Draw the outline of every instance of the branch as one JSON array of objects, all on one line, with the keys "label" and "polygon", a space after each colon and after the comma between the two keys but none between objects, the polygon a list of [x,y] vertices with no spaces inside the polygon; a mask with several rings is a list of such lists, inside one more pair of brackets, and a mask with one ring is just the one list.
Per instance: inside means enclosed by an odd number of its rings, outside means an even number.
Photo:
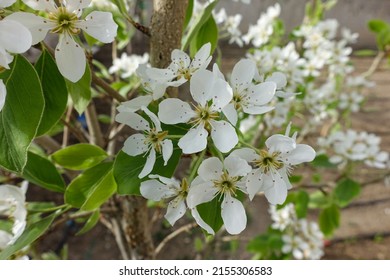
[{"label": "branch", "polygon": [[144,34],[149,37],[151,37],[151,35],[150,28],[147,27],[133,20],[133,18],[131,16],[127,15],[126,18],[129,23],[133,25],[136,29],[140,31]]},{"label": "branch", "polygon": [[92,77],[92,82],[103,89],[108,95],[119,102],[123,102],[128,100],[127,99],[121,95],[120,96],[119,92],[114,89],[106,82],[95,74],[94,71],[91,71]]},{"label": "branch", "polygon": [[378,68],[383,58],[385,57],[386,53],[384,51],[380,51],[376,56],[373,61],[371,65],[367,71],[362,74],[362,76],[366,78],[372,75]]},{"label": "branch", "polygon": [[96,145],[100,146],[98,147],[103,147],[105,143],[98,120],[95,106],[93,102],[90,102],[85,112],[86,120],[88,126],[90,137],[90,143]]}]

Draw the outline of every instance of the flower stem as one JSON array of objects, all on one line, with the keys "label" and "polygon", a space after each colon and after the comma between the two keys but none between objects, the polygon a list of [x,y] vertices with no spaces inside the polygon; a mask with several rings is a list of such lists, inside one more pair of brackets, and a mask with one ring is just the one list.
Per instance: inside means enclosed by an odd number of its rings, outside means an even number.
[{"label": "flower stem", "polygon": [[201,153],[196,160],[196,161],[191,171],[190,175],[188,179],[188,182],[191,183],[195,176],[199,167],[202,162],[205,155],[206,149],[204,149]]}]

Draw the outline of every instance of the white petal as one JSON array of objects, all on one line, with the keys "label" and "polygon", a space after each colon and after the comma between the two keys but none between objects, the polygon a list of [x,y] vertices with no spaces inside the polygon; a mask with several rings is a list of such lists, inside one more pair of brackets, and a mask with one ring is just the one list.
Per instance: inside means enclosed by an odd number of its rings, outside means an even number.
[{"label": "white petal", "polygon": [[213,229],[206,223],[204,221],[201,217],[199,213],[196,208],[192,208],[191,211],[191,213],[193,217],[199,226],[203,228],[205,230],[210,234],[214,235],[215,233]]},{"label": "white petal", "polygon": [[245,176],[250,172],[252,168],[249,165],[245,160],[233,155],[231,155],[224,159],[224,165],[228,172],[230,176],[234,177],[237,176]]},{"label": "white petal", "polygon": [[32,38],[32,45],[36,44],[42,41],[46,36],[49,30],[53,29],[56,25],[52,21],[39,16],[37,16],[31,13],[17,12],[10,15],[5,19],[9,20],[16,21],[20,23],[26,27],[30,31]]},{"label": "white petal", "polygon": [[9,65],[13,60],[13,56],[9,54],[6,50],[0,47],[0,66],[5,68],[6,69],[10,69],[9,66]]},{"label": "white petal", "polygon": [[174,49],[171,54],[171,58],[172,62],[176,64],[180,69],[184,68],[188,68],[190,65],[191,58],[184,52],[178,49]]},{"label": "white petal", "polygon": [[4,250],[8,245],[12,239],[13,236],[5,231],[1,230],[0,231],[0,250]]},{"label": "white petal", "polygon": [[189,104],[176,98],[169,98],[162,101],[159,105],[159,109],[158,116],[162,123],[168,124],[187,123],[191,118],[195,116],[195,112],[191,108]]},{"label": "white petal", "polygon": [[16,0],[1,0],[0,3],[0,8],[4,8],[10,6],[16,2]]},{"label": "white petal", "polygon": [[292,189],[292,186],[289,180],[288,175],[286,168],[287,167],[284,167],[280,169],[279,168],[278,172],[281,176],[286,185],[287,189]]},{"label": "white petal", "polygon": [[225,106],[229,104],[232,99],[233,95],[233,91],[229,84],[224,80],[222,79],[217,78],[213,84],[212,88],[210,89],[211,91],[209,96],[210,96],[213,101],[211,108],[212,110],[217,111],[221,111]]},{"label": "white petal", "polygon": [[35,10],[43,11],[52,12],[56,10],[56,6],[54,1],[52,0],[23,0],[24,3],[28,6]]},{"label": "white petal", "polygon": [[148,106],[151,103],[152,99],[153,98],[149,95],[145,95],[147,96],[139,96],[131,100],[121,103],[121,105],[117,107],[117,110],[120,112],[135,112],[141,109],[141,107],[146,106],[144,107]]},{"label": "white petal", "polygon": [[76,11],[81,12],[78,10],[80,10],[89,6],[91,2],[91,0],[66,0],[66,7],[69,12],[78,12]]},{"label": "white petal", "polygon": [[187,198],[187,204],[190,209],[195,208],[196,206],[210,201],[213,200],[217,192],[217,190],[214,186],[212,182],[209,181],[199,185],[191,185]]},{"label": "white petal", "polygon": [[162,130],[161,128],[161,124],[157,116],[152,112],[144,106],[143,105],[142,109],[148,116],[151,120],[153,122],[154,126],[155,127],[157,131],[161,131]]},{"label": "white petal", "polygon": [[116,115],[115,119],[117,122],[125,124],[136,130],[147,131],[151,130],[150,129],[150,125],[149,124],[144,118],[137,114],[132,112],[121,112]]},{"label": "white petal", "polygon": [[223,74],[220,70],[217,63],[214,63],[213,68],[213,73],[216,77],[221,79],[225,79],[224,75]]},{"label": "white petal", "polygon": [[65,34],[59,37],[59,42],[56,48],[55,53],[55,57],[59,71],[66,78],[72,82],[75,83],[80,80],[83,75],[85,71],[86,65],[86,59],[84,51],[69,35]]},{"label": "white petal", "polygon": [[163,199],[169,198],[177,194],[174,190],[163,184],[157,180],[148,180],[143,182],[142,182],[140,186],[140,192],[142,196],[148,199],[155,201],[159,201]]},{"label": "white petal", "polygon": [[244,207],[240,201],[232,197],[228,193],[224,198],[221,205],[221,215],[226,229],[228,233],[233,234],[238,234],[243,231],[246,227],[247,222],[247,218]]},{"label": "white petal", "polygon": [[274,184],[272,188],[269,188],[264,191],[266,197],[269,202],[270,203],[275,205],[278,204],[283,204],[286,199],[287,195],[287,187],[284,180],[283,179],[280,175],[281,174],[277,173],[273,176],[272,177],[274,181]]},{"label": "white petal", "polygon": [[13,20],[5,19],[0,22],[0,46],[9,52],[14,53],[22,53],[26,51],[31,47],[32,39],[31,33],[29,31],[26,27],[17,21]]},{"label": "white petal", "polygon": [[246,113],[254,115],[257,115],[266,113],[274,109],[274,107],[266,106],[243,106],[243,111]]},{"label": "white petal", "polygon": [[223,165],[221,161],[217,158],[216,157],[212,157],[203,161],[200,165],[198,171],[198,175],[205,181],[211,181],[220,179],[221,176],[223,172]]},{"label": "white petal", "polygon": [[112,42],[115,38],[117,33],[117,25],[114,21],[111,13],[98,11],[93,11],[87,16],[86,16],[85,20],[77,23],[76,26],[80,28],[91,36],[104,43],[108,43]]},{"label": "white petal", "polygon": [[316,153],[313,148],[308,145],[302,144],[297,144],[295,149],[285,155],[288,160],[287,163],[289,163],[293,165],[299,164],[305,162],[309,162],[313,161],[316,155]]},{"label": "white petal", "polygon": [[263,185],[263,174],[260,169],[256,169],[249,173],[247,177],[246,178],[246,184],[247,190],[250,200],[252,200],[255,195],[262,189]]},{"label": "white petal", "polygon": [[4,85],[3,80],[0,79],[0,111],[2,110],[5,104],[6,96],[6,92],[7,94],[6,90],[5,83]]},{"label": "white petal", "polygon": [[211,121],[212,130],[211,133],[211,137],[215,145],[221,152],[226,153],[228,152],[236,146],[238,142],[238,138],[235,130],[233,126],[229,123],[225,121]]},{"label": "white petal", "polygon": [[136,156],[146,152],[148,150],[148,146],[144,143],[146,138],[143,134],[135,134],[133,135],[132,135],[125,141],[124,146],[122,150],[127,154],[131,156]]},{"label": "white petal", "polygon": [[237,112],[235,108],[233,103],[230,103],[222,109],[222,111],[230,123],[234,126],[237,124],[238,117]]},{"label": "white petal", "polygon": [[173,226],[177,220],[181,218],[185,213],[186,211],[186,207],[185,202],[181,197],[177,197],[169,203],[167,209],[166,215],[164,216],[171,225]]},{"label": "white petal", "polygon": [[275,72],[265,80],[268,81],[275,82],[277,85],[277,89],[279,89],[284,88],[287,84],[287,80],[286,75],[281,72]]},{"label": "white petal", "polygon": [[209,43],[207,43],[201,47],[195,55],[190,67],[191,68],[200,69],[198,68],[203,69],[207,68],[207,67],[211,60],[210,52],[211,50],[211,44]]},{"label": "white petal", "polygon": [[252,86],[248,89],[249,93],[244,99],[245,100],[249,103],[255,105],[263,105],[269,103],[273,98],[275,94],[276,88],[276,84],[273,82],[266,82],[255,85]]},{"label": "white petal", "polygon": [[240,91],[246,88],[250,85],[255,74],[256,65],[255,62],[249,59],[241,59],[234,67],[232,71],[231,78],[231,84],[236,90]]},{"label": "white petal", "polygon": [[193,98],[196,102],[202,106],[205,106],[207,101],[211,99],[211,95],[209,94],[212,94],[211,90],[215,81],[215,78],[211,71],[207,70],[199,70],[192,75],[190,86],[190,91]]},{"label": "white petal", "polygon": [[249,163],[259,159],[259,155],[253,149],[247,148],[242,148],[240,149],[235,150],[230,154],[236,156],[237,156],[245,160]]},{"label": "white petal", "polygon": [[156,159],[156,153],[154,149],[150,149],[150,152],[148,156],[144,167],[138,177],[138,178],[142,178],[148,175],[153,169]]},{"label": "white petal", "polygon": [[171,140],[167,139],[166,139],[161,143],[162,147],[162,152],[164,163],[165,166],[172,155],[173,151],[173,144]]},{"label": "white petal", "polygon": [[271,136],[267,139],[265,143],[266,145],[269,149],[271,153],[275,151],[282,152],[282,153],[289,152],[292,150],[296,148],[296,142],[291,138],[283,135],[277,134]]},{"label": "white petal", "polygon": [[159,82],[166,82],[170,81],[176,77],[177,76],[175,72],[174,72],[170,69],[148,68],[147,67],[146,72],[147,77],[153,80],[155,80]]},{"label": "white petal", "polygon": [[183,137],[179,140],[178,145],[182,150],[184,154],[190,154],[199,152],[203,150],[207,147],[207,138],[208,134],[207,130],[205,130],[203,126],[199,125],[198,127],[190,129]]}]

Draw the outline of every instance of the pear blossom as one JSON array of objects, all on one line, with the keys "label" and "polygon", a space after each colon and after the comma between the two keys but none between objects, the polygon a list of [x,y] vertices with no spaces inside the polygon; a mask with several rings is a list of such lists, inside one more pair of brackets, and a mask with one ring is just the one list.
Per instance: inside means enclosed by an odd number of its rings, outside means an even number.
[{"label": "pear blossom", "polygon": [[200,70],[193,74],[190,85],[190,91],[193,98],[197,104],[194,104],[194,110],[188,103],[176,98],[169,98],[162,101],[159,105],[159,110],[158,114],[160,121],[166,124],[188,123],[193,125],[191,129],[179,140],[178,145],[183,151],[186,154],[196,153],[205,149],[207,145],[207,138],[210,134],[215,146],[223,153],[229,152],[238,142],[238,138],[235,129],[229,122],[222,120],[218,120],[224,107],[232,100],[232,90],[226,81],[218,77],[208,70]]},{"label": "pear blossom", "polygon": [[6,94],[6,88],[3,82],[4,81],[0,79],[0,113],[3,108],[5,104]]},{"label": "pear blossom", "polygon": [[187,208],[185,202],[189,190],[188,181],[184,178],[181,183],[177,180],[155,175],[150,175],[148,176],[153,179],[142,182],[140,188],[141,195],[146,198],[155,201],[159,201],[172,198],[172,199],[168,204],[167,211],[165,217],[172,226],[174,225],[176,221],[182,217],[185,213]]},{"label": "pear blossom", "polygon": [[13,220],[12,234],[2,234],[2,240],[7,240],[6,246],[13,244],[22,234],[26,226],[26,221],[27,211],[25,207],[25,195],[27,188],[27,182],[22,184],[22,187],[19,187],[11,185],[0,185],[0,215],[8,217]]},{"label": "pear blossom", "polygon": [[178,49],[173,50],[171,54],[171,58],[172,62],[170,64],[166,69],[154,68],[150,68],[146,70],[146,73],[149,78],[158,81],[161,88],[157,90],[164,92],[168,86],[179,86],[190,80],[193,74],[199,70],[206,69],[210,62],[212,58],[210,55],[211,47],[211,43],[206,43],[197,52],[192,60],[186,53]]},{"label": "pear blossom", "polygon": [[156,153],[162,154],[165,166],[173,153],[173,145],[171,140],[166,139],[168,132],[162,130],[160,121],[155,114],[154,114],[145,107],[142,107],[143,111],[147,114],[151,121],[152,126],[142,117],[134,112],[122,110],[118,113],[115,119],[117,122],[125,124],[136,130],[143,131],[143,133],[138,133],[131,136],[125,141],[124,146],[122,150],[127,154],[131,156],[135,156],[143,154],[148,154],[146,162],[138,177],[142,178],[148,175],[153,169],[156,159]]},{"label": "pear blossom", "polygon": [[130,55],[130,56],[123,52],[120,58],[116,58],[114,59],[113,64],[109,69],[109,73],[120,73],[120,76],[125,79],[131,77],[134,73],[135,75],[136,71],[140,64],[144,64],[148,62],[149,58],[149,54],[147,53],[146,52],[143,56],[135,55]]},{"label": "pear blossom", "polygon": [[113,19],[112,14],[108,12],[93,11],[83,19],[79,19],[82,13],[82,9],[88,7],[92,0],[65,0],[61,1],[58,7],[54,0],[24,0],[24,3],[35,10],[43,11],[47,13],[47,18],[38,16],[31,13],[21,12],[12,13],[8,18],[19,22],[28,28],[32,35],[32,43],[36,44],[44,39],[49,31],[59,34],[59,41],[55,49],[55,58],[60,72],[64,77],[73,82],[79,81],[85,72],[86,62],[85,52],[75,40],[76,35],[82,30],[91,36],[104,43],[109,43],[113,41],[117,32],[117,26]]},{"label": "pear blossom", "polygon": [[237,14],[233,16],[227,16],[226,11],[223,7],[219,12],[215,13],[213,13],[214,18],[216,22],[220,27],[219,28],[219,32],[223,34],[218,35],[221,38],[230,37],[229,42],[231,44],[235,42],[238,46],[242,47],[243,46],[243,42],[241,38],[241,32],[238,28],[240,24],[242,19],[242,15],[241,14]]},{"label": "pear blossom", "polygon": [[237,121],[237,111],[241,109],[244,112],[250,114],[263,114],[275,108],[271,106],[264,106],[273,99],[277,86],[275,82],[269,81],[261,83],[256,85],[252,82],[256,71],[256,66],[255,62],[249,59],[241,59],[234,67],[231,76],[230,82],[233,92],[233,97],[232,102],[223,109],[223,112],[231,123],[235,125]]},{"label": "pear blossom", "polygon": [[293,165],[312,161],[315,157],[316,153],[310,146],[303,144],[296,144],[296,133],[289,137],[290,128],[291,124],[289,124],[285,135],[277,134],[270,136],[265,142],[267,149],[256,151],[249,148],[244,148],[235,150],[230,154],[243,158],[248,162],[254,164],[255,168],[246,178],[246,183],[247,189],[250,199],[253,199],[254,195],[260,191],[263,191],[268,201],[272,204],[283,204],[287,196],[287,190],[293,188],[288,178]]},{"label": "pear blossom", "polygon": [[[223,163],[216,157],[209,158],[203,161],[199,167],[198,171],[198,175],[191,184],[187,199],[187,204],[190,209],[195,210],[198,205],[211,201],[216,197],[222,198],[221,207],[221,215],[227,232],[231,234],[238,234],[245,229],[247,221],[245,210],[241,202],[236,198],[239,191],[246,193],[245,180],[245,176],[251,171],[251,167],[244,160],[234,156],[228,156]],[[214,234],[213,230],[208,226],[204,222],[200,216],[194,217],[200,226],[201,226],[211,234]]]}]

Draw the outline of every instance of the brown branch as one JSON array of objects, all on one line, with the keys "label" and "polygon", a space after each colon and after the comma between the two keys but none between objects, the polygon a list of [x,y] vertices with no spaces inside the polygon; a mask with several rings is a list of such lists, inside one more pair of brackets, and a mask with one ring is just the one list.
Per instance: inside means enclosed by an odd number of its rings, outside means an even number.
[{"label": "brown branch", "polygon": [[150,28],[143,25],[133,20],[133,18],[128,15],[127,14],[126,18],[128,22],[134,26],[134,27],[145,35],[149,37],[151,37],[151,33]]},{"label": "brown branch", "polygon": [[118,101],[121,102],[127,101],[127,99],[121,95],[120,94],[119,92],[112,88],[109,84],[99,77],[92,71],[91,70],[92,81],[94,84],[102,88],[109,96]]},{"label": "brown branch", "polygon": [[103,147],[105,143],[104,142],[103,136],[99,123],[97,116],[96,109],[94,103],[92,102],[94,101],[90,102],[85,112],[86,120],[88,126],[90,137],[90,143],[96,145],[100,146],[98,147]]}]

